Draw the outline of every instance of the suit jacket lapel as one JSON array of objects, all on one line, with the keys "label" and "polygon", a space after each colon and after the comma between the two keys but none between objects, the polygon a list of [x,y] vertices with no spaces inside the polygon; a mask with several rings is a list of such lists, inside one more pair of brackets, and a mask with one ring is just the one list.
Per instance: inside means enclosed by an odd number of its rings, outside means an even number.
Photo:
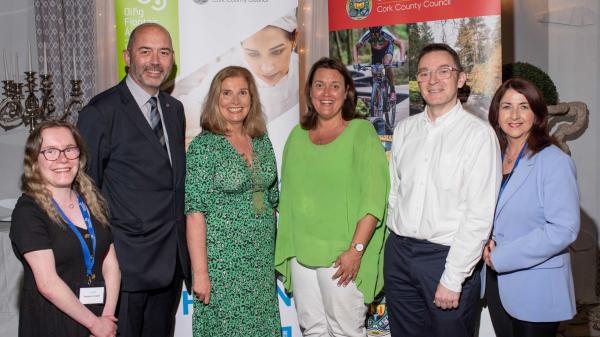
[{"label": "suit jacket lapel", "polygon": [[496,217],[500,213],[507,202],[522,185],[525,181],[531,172],[536,159],[535,154],[531,159],[528,155],[524,155],[521,159],[518,166],[514,170],[514,172],[510,178],[503,192],[500,196],[496,209]]},{"label": "suit jacket lapel", "polygon": [[153,148],[168,160],[168,154],[162,146],[153,131],[140,108],[137,104],[131,93],[127,87],[125,80],[121,81],[121,98],[124,105],[124,113],[130,117],[133,120],[134,124],[142,134],[146,137]]},{"label": "suit jacket lapel", "polygon": [[[180,157],[177,153],[178,149],[176,140],[180,137],[182,138],[184,136],[179,134],[179,129],[177,123],[179,123],[177,116],[177,112],[174,108],[168,101],[165,95],[160,91],[159,96],[160,102],[163,115],[163,121],[167,134],[169,144],[169,148],[171,152],[171,164],[173,172],[177,172],[177,168],[183,164],[178,161]],[[174,174],[174,179],[178,179],[177,178]]]}]

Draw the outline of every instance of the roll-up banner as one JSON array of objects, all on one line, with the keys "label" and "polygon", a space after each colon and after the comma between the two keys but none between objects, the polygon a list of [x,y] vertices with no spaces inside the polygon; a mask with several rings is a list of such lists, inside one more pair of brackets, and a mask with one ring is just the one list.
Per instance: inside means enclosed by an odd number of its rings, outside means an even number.
[{"label": "roll-up banner", "polygon": [[[125,76],[125,64],[121,52],[126,49],[127,44],[131,31],[140,24],[147,22],[154,22],[159,23],[167,29],[171,34],[173,45],[173,49],[179,51],[178,1],[161,0],[157,1],[149,0],[115,0],[116,16],[116,37],[117,51],[119,55],[118,60],[118,64],[119,80]],[[175,63],[179,63],[179,55],[175,53],[176,58]]]},{"label": "roll-up banner", "polygon": [[483,118],[487,118],[487,111],[494,92],[501,82],[501,57],[500,0],[473,1],[469,0],[331,0],[329,6],[330,55],[339,58],[347,65],[356,83],[359,99],[358,110],[373,123],[385,147],[389,152],[394,127],[404,118],[422,111],[424,106],[415,77],[418,55],[422,47],[433,42],[444,42],[457,51],[468,78],[466,88],[459,92],[459,97],[467,110]]},{"label": "roll-up banner", "polygon": [[[354,80],[359,98],[358,111],[372,122],[389,155],[394,127],[403,119],[423,111],[424,103],[420,95],[415,76],[417,68],[417,58],[422,47],[433,42],[444,42],[457,51],[468,78],[466,87],[458,93],[466,110],[482,118],[487,118],[487,113],[492,96],[501,82],[501,57],[500,0],[473,1],[469,0],[332,0],[328,2],[330,56],[341,59],[347,66]],[[389,325],[383,292],[370,307],[367,327],[369,336],[389,336]]]},{"label": "roll-up banner", "polygon": [[[297,0],[257,0],[235,1],[199,0],[116,0],[117,50],[125,50],[131,30],[143,22],[156,22],[168,29],[172,36],[176,59],[175,73],[167,84],[172,95],[184,104],[186,119],[186,146],[201,131],[200,124],[201,106],[214,76],[220,69],[230,65],[244,66],[250,70],[256,80],[260,97],[267,120],[268,135],[272,142],[279,169],[285,142],[290,131],[299,121],[299,76],[298,55],[295,50],[295,33],[297,29]],[[276,291],[278,295],[283,337],[300,337],[293,301],[285,292],[279,281]],[[192,337],[191,318],[193,308],[192,297],[184,289],[177,317],[175,337]],[[119,69],[120,79],[125,76],[123,60],[119,55]],[[281,43],[293,45],[291,50],[280,48]],[[287,41],[279,41],[282,35]],[[276,34],[280,31],[286,34]]]}]

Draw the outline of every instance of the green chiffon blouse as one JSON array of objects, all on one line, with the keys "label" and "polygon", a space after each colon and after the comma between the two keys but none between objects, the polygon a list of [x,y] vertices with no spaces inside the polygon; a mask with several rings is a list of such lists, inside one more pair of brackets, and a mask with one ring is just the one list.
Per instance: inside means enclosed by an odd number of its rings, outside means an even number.
[{"label": "green chiffon blouse", "polygon": [[383,147],[370,121],[353,119],[333,142],[323,145],[315,145],[309,138],[308,131],[303,129],[298,125],[293,129],[286,143],[283,156],[279,213],[275,255],[275,268],[283,277],[283,281],[287,291],[292,291],[290,261],[294,256],[301,264],[311,267],[330,267],[341,253],[347,250],[350,246],[358,221],[369,213],[378,219],[374,233],[364,251],[356,281],[357,287],[363,294],[365,303],[370,303],[383,287],[383,247],[386,235],[385,218],[389,184],[388,164]]}]

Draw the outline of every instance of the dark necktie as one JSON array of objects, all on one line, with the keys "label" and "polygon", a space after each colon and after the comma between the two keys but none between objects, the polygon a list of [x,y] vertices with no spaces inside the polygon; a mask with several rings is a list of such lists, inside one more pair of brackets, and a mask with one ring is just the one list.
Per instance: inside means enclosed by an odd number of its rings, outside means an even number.
[{"label": "dark necktie", "polygon": [[154,133],[163,147],[166,149],[165,144],[165,140],[162,122],[160,116],[158,109],[157,102],[157,97],[151,97],[148,102],[151,106],[150,115],[150,124]]}]

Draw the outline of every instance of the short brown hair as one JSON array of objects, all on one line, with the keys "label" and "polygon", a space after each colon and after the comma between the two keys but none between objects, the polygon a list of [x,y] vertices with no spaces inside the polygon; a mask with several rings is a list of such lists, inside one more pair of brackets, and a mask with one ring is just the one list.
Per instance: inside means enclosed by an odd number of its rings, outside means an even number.
[{"label": "short brown hair", "polygon": [[548,133],[548,110],[542,94],[536,86],[527,80],[519,78],[513,78],[504,82],[497,90],[491,102],[488,117],[489,122],[496,132],[502,151],[506,149],[507,143],[507,139],[506,135],[499,125],[499,120],[500,102],[507,91],[511,89],[521,94],[526,98],[534,117],[533,124],[527,139],[527,148],[530,156],[537,153],[546,147],[557,143],[555,139]]},{"label": "short brown hair", "polygon": [[431,43],[422,48],[418,56],[417,63],[417,68],[421,59],[426,55],[432,52],[441,51],[446,52],[451,55],[456,67],[460,71],[458,72],[463,72],[464,70],[461,64],[459,55],[453,48],[448,45],[444,43]]},{"label": "short brown hair", "polygon": [[225,134],[230,130],[227,130],[226,123],[219,110],[219,99],[221,92],[221,85],[225,79],[235,77],[240,77],[246,80],[251,99],[251,102],[248,114],[244,120],[243,125],[243,132],[253,138],[261,136],[266,132],[266,124],[256,84],[252,75],[246,68],[237,66],[230,66],[220,70],[212,80],[209,91],[202,108],[201,121],[200,119],[202,129],[218,134]]},{"label": "short brown hair", "polygon": [[76,128],[71,123],[52,120],[40,124],[34,129],[28,137],[26,142],[23,166],[23,173],[21,177],[21,189],[23,193],[31,197],[47,214],[53,221],[62,226],[65,224],[53,205],[51,192],[46,187],[46,183],[39,170],[39,166],[38,161],[42,144],[43,143],[42,132],[47,129],[56,128],[65,128],[69,130],[75,141],[76,145],[79,149],[80,153],[78,160],[79,163],[77,176],[73,182],[73,188],[79,193],[86,203],[92,215],[103,225],[108,225],[108,215],[106,203],[102,196],[98,192],[92,180],[85,172],[87,161],[87,153],[81,136]]},{"label": "short brown hair", "polygon": [[308,130],[315,128],[318,120],[318,115],[311,101],[311,89],[316,71],[319,69],[330,69],[338,71],[343,77],[347,95],[342,107],[342,118],[347,121],[360,117],[356,112],[357,98],[355,86],[352,78],[345,65],[340,61],[333,58],[323,57],[314,63],[310,70],[305,86],[305,95],[307,108],[307,112],[303,117],[301,121],[301,125],[303,129]]}]

